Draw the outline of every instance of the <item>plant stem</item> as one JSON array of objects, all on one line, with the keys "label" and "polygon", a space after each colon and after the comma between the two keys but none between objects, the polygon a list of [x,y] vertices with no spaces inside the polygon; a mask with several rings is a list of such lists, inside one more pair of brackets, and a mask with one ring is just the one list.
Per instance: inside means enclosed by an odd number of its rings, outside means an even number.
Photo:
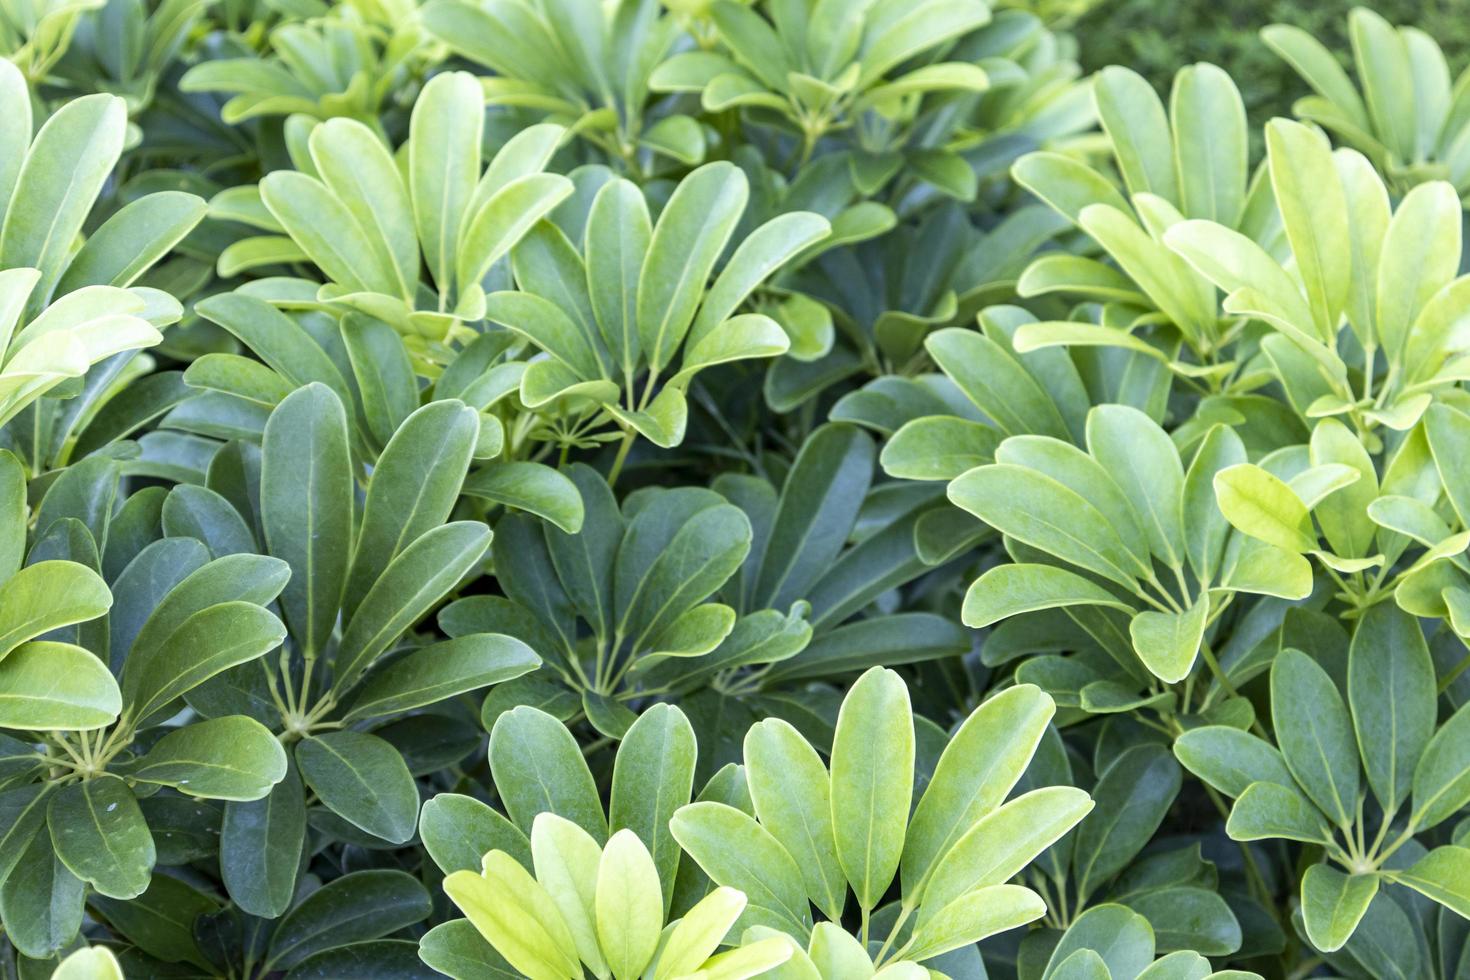
[{"label": "plant stem", "polygon": [[609,486],[615,486],[632,445],[636,437],[636,430],[625,426],[623,430],[624,435],[607,478]]}]

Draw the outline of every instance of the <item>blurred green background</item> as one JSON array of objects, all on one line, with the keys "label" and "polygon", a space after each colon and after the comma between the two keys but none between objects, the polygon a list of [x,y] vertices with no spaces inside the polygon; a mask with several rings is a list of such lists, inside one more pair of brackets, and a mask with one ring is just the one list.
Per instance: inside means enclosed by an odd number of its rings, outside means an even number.
[{"label": "blurred green background", "polygon": [[1225,68],[1238,83],[1255,128],[1274,115],[1290,115],[1291,102],[1308,92],[1303,82],[1259,41],[1258,29],[1272,23],[1288,23],[1310,31],[1348,65],[1352,54],[1346,31],[1347,13],[1356,6],[1368,6],[1396,25],[1414,24],[1434,37],[1444,50],[1454,78],[1470,61],[1470,0],[1384,0],[1366,4],[1349,0],[1030,0],[1022,4],[1056,25],[1068,28],[1078,40],[1083,67],[1089,72],[1113,63],[1134,68],[1166,93],[1174,71],[1184,64],[1205,60]]}]

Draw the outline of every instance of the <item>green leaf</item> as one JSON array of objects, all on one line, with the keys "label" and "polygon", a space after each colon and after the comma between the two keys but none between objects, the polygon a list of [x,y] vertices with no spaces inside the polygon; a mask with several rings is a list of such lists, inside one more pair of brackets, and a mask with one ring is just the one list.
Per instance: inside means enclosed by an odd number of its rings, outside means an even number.
[{"label": "green leaf", "polygon": [[584,516],[583,503],[575,485],[565,475],[543,464],[521,461],[495,463],[477,470],[466,479],[462,488],[464,495],[488,500],[531,513],[544,518],[568,533],[576,533],[582,526]]},{"label": "green leaf", "polygon": [[1093,87],[1093,94],[1099,118],[1110,140],[1119,167],[1130,194],[1150,193],[1176,204],[1179,199],[1170,126],[1162,103],[1152,87],[1140,75],[1128,68],[1110,66],[1099,73]]},{"label": "green leaf", "polygon": [[372,835],[394,843],[402,843],[413,837],[419,808],[418,792],[408,768],[395,748],[379,736],[345,730],[306,737],[297,745],[295,758],[305,782],[328,808],[348,822]]},{"label": "green leaf", "polygon": [[1404,871],[1389,872],[1391,879],[1415,890],[1464,917],[1470,909],[1470,847],[1447,845],[1434,848]]},{"label": "green leaf", "polygon": [[1042,976],[1044,980],[1066,975],[1059,971],[1062,965],[1081,951],[1092,951],[1102,962],[1109,977],[1136,977],[1153,961],[1155,948],[1153,931],[1144,917],[1118,904],[1103,904],[1088,909],[1076,918],[1052,951]]},{"label": "green leaf", "polygon": [[1086,434],[1088,451],[1115,480],[1137,510],[1154,556],[1172,567],[1180,567],[1184,560],[1184,535],[1181,519],[1184,474],[1177,450],[1162,428],[1140,410],[1122,405],[1102,405],[1090,410],[1087,419]]},{"label": "green leaf", "polygon": [[728,320],[757,287],[794,256],[829,234],[830,226],[826,218],[810,212],[792,211],[775,217],[753,230],[737,247],[711,286],[688,333],[688,343],[693,348]]},{"label": "green leaf", "polygon": [[742,744],[746,778],[759,823],[774,836],[799,867],[807,894],[825,916],[839,922],[847,898],[847,883],[837,857],[831,802],[830,774],[817,753],[795,728],[781,719],[770,718],[750,727]]},{"label": "green leaf", "polygon": [[354,493],[346,416],[342,404],[326,386],[314,383],[295,390],[278,405],[265,426],[261,459],[260,518],[268,550],[291,567],[291,576],[280,599],[286,620],[307,657],[324,650],[336,622],[351,557]]},{"label": "green leaf", "polygon": [[1265,130],[1270,179],[1282,216],[1282,223],[1311,307],[1318,337],[1330,344],[1334,340],[1338,322],[1347,301],[1352,270],[1347,201],[1327,140],[1319,131],[1299,123],[1277,118],[1266,125]]},{"label": "green leaf", "polygon": [[207,208],[204,200],[192,194],[167,190],[141,196],[121,207],[95,230],[71,259],[56,288],[57,296],[91,285],[130,286],[145,272],[179,243],[206,216]]},{"label": "green leaf", "polygon": [[491,532],[484,524],[473,521],[459,521],[431,529],[395,556],[365,596],[343,632],[336,660],[338,690],[350,687],[408,628],[420,619],[480,562],[490,544]]},{"label": "green leaf", "polygon": [[1313,89],[1347,114],[1358,128],[1367,131],[1370,127],[1366,110],[1358,93],[1346,73],[1331,52],[1307,32],[1292,25],[1274,24],[1262,29],[1261,36],[1266,45],[1291,65]]},{"label": "green leaf", "polygon": [[638,284],[636,315],[641,346],[652,369],[661,369],[669,363],[693,322],[712,268],[729,239],[747,203],[748,183],[743,171],[723,160],[700,167],[678,184],[654,227]]},{"label": "green leaf", "polygon": [[460,870],[479,870],[484,855],[492,850],[505,851],[528,868],[533,860],[528,838],[504,816],[486,804],[474,798],[457,794],[441,793],[425,803],[420,813],[419,830],[425,849],[441,871],[447,874]]},{"label": "green leaf", "polygon": [[905,955],[917,961],[926,960],[974,943],[1000,932],[1019,927],[1042,917],[1047,911],[1045,902],[1033,890],[1015,885],[1000,884],[972,891],[953,901],[925,920],[917,927]]},{"label": "green leaf", "polygon": [[1056,709],[1050,697],[1034,685],[1021,684],[997,693],[972,712],[945,746],[926,788],[914,810],[906,836],[902,859],[903,891],[911,902],[921,900],[924,886],[946,854],[980,820],[998,808],[1023,775]]},{"label": "green leaf", "polygon": [[1412,819],[1415,826],[1424,829],[1435,826],[1459,811],[1470,799],[1470,706],[1461,706],[1450,719],[1442,725],[1429,742],[1414,771],[1412,783]]},{"label": "green leaf", "polygon": [[1122,753],[1102,773],[1092,795],[1097,805],[1077,831],[1074,862],[1079,889],[1084,896],[1092,894],[1122,869],[1139,853],[1156,831],[1179,791],[1182,780],[1180,767],[1167,750],[1157,745],[1138,745]]},{"label": "green leaf", "polygon": [[[1352,825],[1359,785],[1359,764],[1353,732],[1345,705],[1327,672],[1306,654],[1289,648],[1278,655],[1271,671],[1271,705],[1276,737],[1287,766],[1308,797],[1341,828]],[[1311,711],[1301,710],[1304,705],[1313,706]]]},{"label": "green leaf", "polygon": [[473,634],[439,642],[410,653],[370,676],[355,694],[343,719],[347,722],[390,715],[435,703],[524,675],[540,665],[540,659],[521,641],[504,634]]},{"label": "green leaf", "polygon": [[1086,817],[1093,805],[1086,792],[1074,787],[1052,786],[1022,794],[975,821],[954,844],[937,859],[928,888],[907,900],[919,899],[919,919],[921,923],[973,890],[1003,883],[1020,873],[1028,864]]},{"label": "green leaf", "polygon": [[88,885],[69,871],[56,854],[48,834],[42,832],[33,834],[14,868],[0,885],[0,912],[8,939],[18,950],[34,959],[43,959],[54,955],[74,941],[82,924]]},{"label": "green leaf", "polygon": [[107,613],[112,604],[112,596],[106,584],[97,573],[85,565],[68,561],[41,561],[15,571],[0,586],[0,661],[25,642],[57,628],[94,619]]},{"label": "green leaf", "polygon": [[297,386],[319,381],[332,389],[344,404],[352,404],[352,395],[340,370],[326,352],[288,316],[261,299],[238,292],[216,294],[200,301],[194,309],[202,317],[221,326],[252,350],[268,365]]},{"label": "green leaf", "polygon": [[528,833],[537,814],[550,811],[579,825],[600,842],[607,838],[607,823],[592,775],[573,736],[559,721],[543,711],[524,705],[502,714],[493,725],[488,750],[492,775],[506,812],[521,830]]},{"label": "green leaf", "polygon": [[393,328],[381,320],[361,314],[350,314],[342,320],[341,333],[357,386],[368,429],[376,445],[385,445],[400,425],[419,407],[419,386],[402,340]]},{"label": "green leaf", "polygon": [[[1108,425],[1102,418],[1100,408],[1090,417],[1089,431],[1099,434],[1095,457],[1062,440],[1043,436],[1014,436],[1004,441],[996,450],[996,462],[1028,467],[1058,482],[1087,499],[1101,513],[1124,544],[1138,571],[1145,572],[1152,566],[1149,535],[1145,532],[1141,514],[1124,488],[1126,482],[1114,479],[1114,469],[1104,464],[1103,459],[1113,462],[1117,447],[1109,444]],[[1120,421],[1126,426],[1130,421],[1125,415]]]},{"label": "green leaf", "polygon": [[219,843],[221,874],[226,889],[232,901],[248,914],[275,919],[287,910],[294,896],[307,827],[307,819],[303,785],[299,774],[288,758],[288,772],[262,799],[246,802],[231,802],[225,806]]},{"label": "green leaf", "polygon": [[457,275],[461,290],[484,279],[494,264],[510,252],[534,227],[573,192],[575,186],[566,178],[555,174],[531,173],[514,179],[486,199],[462,229],[457,266]]},{"label": "green leaf", "polygon": [[863,910],[875,908],[896,872],[903,850],[913,789],[914,731],[907,687],[894,671],[873,667],[856,682],[845,697],[838,716],[831,757],[831,803],[837,858]]},{"label": "green leaf", "polygon": [[874,448],[872,439],[858,427],[841,423],[821,426],[809,435],[792,466],[767,536],[751,601],[756,605],[783,608],[804,595],[836,559],[852,527],[872,479]]},{"label": "green leaf", "polygon": [[1366,8],[1358,8],[1349,17],[1349,33],[1365,96],[1373,130],[1401,160],[1410,160],[1414,154],[1414,113],[1404,110],[1414,104],[1412,73],[1408,50],[1400,34],[1381,16]]},{"label": "green leaf", "polygon": [[426,404],[404,421],[380,455],[370,481],[343,605],[344,613],[350,618],[395,558],[428,532],[441,526],[449,516],[469,466],[479,428],[477,411],[453,399]]},{"label": "green leaf", "polygon": [[69,785],[52,794],[47,813],[47,824],[58,859],[75,875],[109,897],[132,900],[148,888],[155,860],[155,846],[146,821],[131,788],[122,779],[109,775],[102,776]]},{"label": "green leaf", "polygon": [[1180,613],[1173,613],[1149,610],[1137,613],[1130,621],[1129,631],[1133,649],[1150,672],[1167,683],[1176,683],[1188,676],[1195,663],[1204,635],[1210,604],[1208,595],[1201,595],[1191,607]]},{"label": "green leaf", "polygon": [[374,252],[373,244],[348,207],[317,178],[294,170],[277,170],[266,175],[260,182],[261,196],[271,214],[331,282],[339,284],[353,293],[372,292],[386,280],[392,281],[393,272],[384,259]]},{"label": "green leaf", "polygon": [[412,300],[418,283],[419,255],[413,214],[408,193],[393,158],[380,138],[367,126],[356,120],[334,117],[313,128],[308,141],[313,165],[326,187],[350,212],[373,256],[375,274],[369,286],[376,291]]},{"label": "green leaf", "polygon": [[[28,518],[25,469],[14,454],[8,451],[0,451],[0,598],[4,595],[4,586],[21,567],[26,545],[26,526]],[[0,613],[0,621],[9,618]],[[0,599],[0,609],[4,608],[3,599]]]},{"label": "green leaf", "polygon": [[234,554],[249,554],[255,551],[254,535],[239,513],[229,501],[214,491],[204,487],[183,484],[173,487],[164,502],[161,514],[163,533],[169,537],[192,537],[205,543],[216,558]]},{"label": "green leaf", "polygon": [[1331,832],[1322,815],[1300,791],[1274,782],[1257,782],[1249,785],[1236,802],[1227,821],[1226,832],[1233,840],[1246,841],[1281,838],[1309,843],[1322,843],[1331,839]]},{"label": "green leaf", "polygon": [[440,924],[429,930],[419,941],[419,957],[435,971],[458,980],[520,980],[521,976],[485,939],[468,919],[455,919]]},{"label": "green leaf", "polygon": [[86,649],[70,644],[47,641],[32,641],[17,648],[0,666],[0,728],[28,731],[84,731],[102,728],[117,719],[123,703],[117,683],[105,665]]},{"label": "green leaf", "polygon": [[256,659],[281,645],[286,635],[285,627],[267,610],[251,602],[233,601],[212,605],[190,616],[155,647],[136,642],[122,672],[121,689],[129,718],[135,723],[144,723],[158,710],[225,670]]},{"label": "green leaf", "polygon": [[410,875],[398,870],[366,870],[348,873],[324,885],[307,896],[279,921],[271,937],[264,969],[289,969],[313,954],[322,950],[380,938],[424,920],[431,912],[431,902],[422,885]]},{"label": "green leaf", "polygon": [[1328,542],[1336,553],[1346,556],[1365,556],[1370,554],[1376,530],[1375,525],[1368,515],[1368,509],[1378,494],[1378,478],[1370,455],[1347,426],[1334,419],[1322,419],[1313,430],[1309,456],[1314,468],[1334,463],[1355,468],[1361,474],[1357,480],[1330,494],[1315,506],[1314,512]]},{"label": "green leaf", "polygon": [[608,820],[613,830],[632,829],[648,850],[657,868],[665,913],[671,901],[681,853],[667,825],[676,809],[689,801],[692,792],[698,748],[693,729],[678,707],[657,703],[646,709],[624,735],[614,762]]},{"label": "green leaf", "polygon": [[1304,874],[1301,887],[1302,911],[1306,933],[1313,946],[1324,952],[1339,950],[1349,939],[1366,912],[1369,904],[1378,890],[1378,877],[1373,874],[1345,874],[1326,864],[1313,864]]},{"label": "green leaf", "polygon": [[711,595],[730,578],[749,552],[752,531],[746,514],[710,491],[682,488],[662,493],[662,504],[642,508],[628,521],[614,569],[616,626],[619,633],[641,648],[673,625],[684,613]]},{"label": "green leaf", "polygon": [[761,914],[761,920],[802,938],[809,932],[811,919],[803,875],[794,860],[770,832],[741,810],[720,802],[700,801],[679,808],[669,824],[676,841],[715,883],[742,891],[751,903],[745,915]]},{"label": "green leaf", "polygon": [[[452,288],[456,243],[479,177],[481,136],[484,116],[482,91],[476,79],[467,72],[446,72],[432,78],[420,94],[411,118],[408,146],[408,180],[418,236],[429,272],[442,294]],[[461,291],[470,284],[459,283]]]},{"label": "green leaf", "polygon": [[122,151],[127,127],[127,110],[122,98],[97,93],[68,101],[40,127],[18,172],[0,233],[0,261],[6,269],[28,267],[40,270],[41,276],[31,294],[31,308],[34,313],[51,298],[87,216]]},{"label": "green leaf", "polygon": [[1369,785],[1385,810],[1396,810],[1409,795],[1414,770],[1433,734],[1436,711],[1436,672],[1419,623],[1393,604],[1384,603],[1369,609],[1355,629],[1348,659],[1348,696],[1357,742]]},{"label": "green leaf", "polygon": [[998,463],[973,469],[953,481],[947,489],[949,500],[1010,537],[1125,586],[1131,586],[1136,561],[1101,512],[1082,495],[1050,477],[1026,467]]},{"label": "green leaf", "polygon": [[1187,217],[1208,219],[1235,228],[1245,202],[1249,148],[1246,114],[1239,90],[1226,72],[1211,64],[1197,64],[1184,67],[1176,74],[1170,100],[1170,116],[1176,128],[1174,144],[1175,164],[1180,183],[1180,209]]},{"label": "green leaf", "polygon": [[925,348],[941,369],[1004,435],[1036,434],[1071,439],[1065,419],[1047,391],[1016,357],[994,340],[974,330],[947,328],[933,332],[925,341]]},{"label": "green leaf", "polygon": [[280,743],[272,733],[257,721],[243,716],[229,716],[198,722],[170,732],[153,745],[128,775],[139,781],[169,786],[184,794],[210,799],[249,801],[261,799],[287,774],[287,757]]},{"label": "green leaf", "polygon": [[1133,607],[1121,601],[1112,593],[1080,575],[1052,565],[1018,563],[998,565],[987,571],[968,588],[960,615],[965,625],[975,628],[984,627],[1015,615],[1053,608],[1083,605],[1101,605],[1132,613]]},{"label": "green leaf", "polygon": [[1174,741],[1174,753],[1185,768],[1218,791],[1232,798],[1240,797],[1252,783],[1269,782],[1293,789],[1295,784],[1280,752],[1270,743],[1247,732],[1223,725],[1207,725],[1184,732]]},{"label": "green leaf", "polygon": [[880,460],[884,471],[891,477],[908,480],[939,480],[948,481],[977,466],[992,462],[1000,437],[994,429],[984,424],[964,419],[939,416],[926,416],[908,421],[892,435],[882,449]]},{"label": "green leaf", "polygon": [[1461,250],[1460,207],[1457,194],[1451,185],[1442,180],[1418,185],[1406,194],[1390,220],[1382,245],[1382,257],[1377,270],[1377,291],[1376,324],[1381,345],[1390,357],[1401,357],[1409,341],[1411,328],[1432,297],[1457,275]]},{"label": "green leaf", "polygon": [[602,186],[594,199],[587,218],[585,251],[588,289],[598,328],[616,365],[621,367],[624,384],[631,385],[638,364],[641,347],[636,306],[639,282],[652,236],[652,224],[642,192],[629,180],[615,179]]}]

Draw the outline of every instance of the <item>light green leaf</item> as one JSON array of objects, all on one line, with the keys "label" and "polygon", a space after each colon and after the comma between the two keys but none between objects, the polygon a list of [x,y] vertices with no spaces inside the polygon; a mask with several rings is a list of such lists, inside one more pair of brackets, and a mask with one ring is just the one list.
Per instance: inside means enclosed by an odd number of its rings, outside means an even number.
[{"label": "light green leaf", "polygon": [[[481,137],[484,117],[484,97],[477,79],[468,72],[444,72],[433,77],[420,93],[411,118],[408,145],[408,180],[418,238],[422,245],[425,263],[442,296],[455,286],[453,275],[461,226],[468,216],[469,204],[479,177]],[[471,283],[460,282],[457,286],[461,292]]]},{"label": "light green leaf", "polygon": [[1233,526],[1242,532],[1281,549],[1298,554],[1314,550],[1318,546],[1310,524],[1307,507],[1290,486],[1266,470],[1253,464],[1240,464],[1217,471],[1213,481],[1220,510]]},{"label": "light green leaf", "polygon": [[929,783],[915,808],[906,837],[902,859],[902,878],[904,894],[911,903],[922,900],[924,887],[938,865],[962,836],[1003,802],[1024,773],[1056,708],[1050,697],[1033,685],[1019,684],[989,698],[966,718],[942,752]]},{"label": "light green leaf", "polygon": [[22,644],[53,629],[94,619],[106,613],[112,605],[112,596],[104,580],[93,569],[76,562],[55,560],[38,562],[18,570],[0,585],[0,662]]},{"label": "light green leaf", "polygon": [[972,891],[951,902],[921,923],[915,930],[910,945],[905,948],[905,956],[919,961],[926,960],[974,943],[1000,932],[1021,926],[1040,918],[1048,911],[1045,902],[1032,890],[1017,885],[999,884]]},{"label": "light green leaf", "polygon": [[839,712],[831,756],[831,805],[838,861],[864,910],[875,908],[896,872],[903,851],[913,787],[914,731],[907,687],[894,671],[875,667],[866,672],[850,689]]},{"label": "light green leaf", "polygon": [[[603,849],[587,832],[575,824],[549,811],[537,815],[533,823],[530,844],[536,878],[554,902],[574,941],[579,957],[597,972],[605,972],[608,967],[598,935],[597,906],[599,866],[603,858]],[[623,937],[615,934],[613,948]]]},{"label": "light green leaf", "polygon": [[839,865],[833,828],[830,779],[826,767],[810,744],[789,723],[772,717],[751,727],[745,737],[743,755],[750,792],[760,824],[769,831],[793,858],[802,874],[807,894],[828,919],[839,922],[847,898],[847,882]]},{"label": "light green leaf", "polygon": [[1324,952],[1337,951],[1348,941],[1367,911],[1368,906],[1378,890],[1378,877],[1373,874],[1345,874],[1326,864],[1318,863],[1308,868],[1303,877],[1301,888],[1303,919],[1308,938],[1316,948]]},{"label": "light green leaf", "polygon": [[1134,651],[1151,673],[1167,683],[1176,683],[1184,679],[1193,667],[1203,638],[1210,605],[1209,595],[1201,595],[1189,608],[1180,613],[1147,610],[1134,615],[1130,622],[1129,631]]},{"label": "light green leaf", "polygon": [[1348,298],[1352,268],[1351,241],[1346,197],[1326,139],[1319,131],[1289,120],[1275,118],[1265,128],[1270,177],[1299,275],[1303,280],[1319,338],[1331,345]]},{"label": "light green leaf", "polygon": [[1434,848],[1407,869],[1389,873],[1392,880],[1410,887],[1464,917],[1470,918],[1470,875],[1470,847],[1447,845]]},{"label": "light green leaf", "polygon": [[710,273],[743,212],[748,196],[748,182],[743,171],[723,160],[696,169],[678,185],[654,227],[639,280],[636,304],[636,314],[641,345],[649,364],[656,370],[668,364],[691,326]]},{"label": "light green leaf", "polygon": [[128,774],[139,781],[172,787],[183,794],[210,799],[251,801],[263,798],[285,777],[287,769],[286,753],[274,735],[259,722],[245,716],[227,716],[194,723],[172,731],[156,742]]},{"label": "light green leaf", "polygon": [[31,732],[82,732],[113,724],[122,708],[122,696],[107,666],[81,646],[45,641],[32,641],[13,650],[0,666],[0,727]]},{"label": "light green leaf", "polygon": [[648,850],[633,831],[625,829],[613,834],[603,851],[598,865],[595,903],[597,932],[600,946],[616,980],[636,980],[653,957],[658,945],[663,922],[663,904],[658,871]]}]

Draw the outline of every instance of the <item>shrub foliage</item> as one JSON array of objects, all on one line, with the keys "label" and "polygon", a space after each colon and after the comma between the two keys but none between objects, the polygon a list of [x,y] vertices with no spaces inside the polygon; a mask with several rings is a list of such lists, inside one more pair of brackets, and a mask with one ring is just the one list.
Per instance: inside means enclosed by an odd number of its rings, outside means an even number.
[{"label": "shrub foliage", "polygon": [[530,978],[534,980],[1041,980],[1467,976],[1470,943],[1470,292],[1462,239],[1470,180],[1470,84],[1427,32],[1360,8],[1343,21],[1344,51],[1293,25],[1262,25],[1256,53],[1301,83],[1291,115],[1257,124],[1225,67],[1183,64],[1162,86],[1121,65],[1084,76],[1067,24],[1086,4],[909,0],[38,0],[0,17],[0,975],[9,978]]}]

